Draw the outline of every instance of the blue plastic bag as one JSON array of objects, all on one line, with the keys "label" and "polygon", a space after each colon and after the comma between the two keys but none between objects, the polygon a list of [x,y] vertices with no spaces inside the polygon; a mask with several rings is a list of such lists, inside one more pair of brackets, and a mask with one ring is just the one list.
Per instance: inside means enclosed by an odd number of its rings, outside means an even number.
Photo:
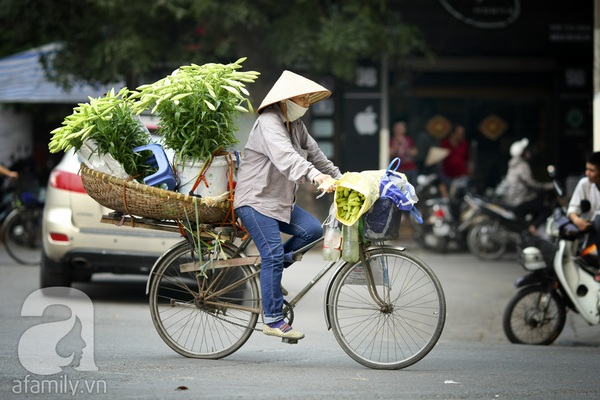
[{"label": "blue plastic bag", "polygon": [[396,171],[401,162],[400,158],[396,157],[392,161],[386,170],[384,175],[381,180],[380,185],[380,198],[386,198],[392,200],[394,203],[400,210],[409,211],[418,223],[423,223],[422,218],[418,210],[415,205],[418,201],[414,187],[409,183],[404,174]]}]

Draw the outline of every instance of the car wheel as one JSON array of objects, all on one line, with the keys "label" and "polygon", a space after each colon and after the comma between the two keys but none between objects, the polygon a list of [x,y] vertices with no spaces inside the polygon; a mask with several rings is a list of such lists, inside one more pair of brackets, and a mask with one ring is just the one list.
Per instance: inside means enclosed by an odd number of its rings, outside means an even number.
[{"label": "car wheel", "polygon": [[40,288],[59,286],[70,287],[72,282],[71,273],[70,269],[65,265],[52,261],[43,251],[40,266]]}]

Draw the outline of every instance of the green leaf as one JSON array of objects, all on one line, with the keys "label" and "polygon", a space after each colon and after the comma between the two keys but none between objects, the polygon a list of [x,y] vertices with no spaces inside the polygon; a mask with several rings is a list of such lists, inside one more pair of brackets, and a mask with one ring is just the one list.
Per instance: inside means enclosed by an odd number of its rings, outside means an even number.
[{"label": "green leaf", "polygon": [[189,96],[193,94],[191,93],[180,93],[182,94],[178,94],[174,96],[173,96],[171,100],[174,101],[180,100]]},{"label": "green leaf", "polygon": [[216,109],[216,107],[211,103],[207,100],[204,100],[204,102],[206,105],[210,110],[215,111]]}]

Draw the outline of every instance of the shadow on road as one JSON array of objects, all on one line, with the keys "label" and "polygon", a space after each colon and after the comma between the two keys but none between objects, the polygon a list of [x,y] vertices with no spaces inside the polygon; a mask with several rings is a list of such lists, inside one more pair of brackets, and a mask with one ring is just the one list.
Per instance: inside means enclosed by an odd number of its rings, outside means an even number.
[{"label": "shadow on road", "polygon": [[148,303],[148,298],[145,293],[146,287],[147,276],[129,275],[118,276],[107,274],[100,274],[93,277],[92,281],[84,283],[80,282],[73,284],[73,287],[83,292],[89,296],[91,300],[95,302],[126,303]]}]

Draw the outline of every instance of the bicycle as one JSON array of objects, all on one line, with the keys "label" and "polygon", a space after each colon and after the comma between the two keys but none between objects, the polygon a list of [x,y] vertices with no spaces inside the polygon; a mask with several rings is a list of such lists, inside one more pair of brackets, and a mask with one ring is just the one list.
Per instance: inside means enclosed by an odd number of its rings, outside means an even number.
[{"label": "bicycle", "polygon": [[[427,355],[437,343],[444,327],[446,315],[446,302],[441,284],[429,266],[400,247],[389,246],[380,241],[361,244],[359,261],[354,263],[341,260],[328,262],[314,278],[292,299],[284,302],[284,313],[289,323],[293,323],[295,307],[301,300],[328,271],[334,270],[326,289],[325,315],[327,328],[332,330],[338,343],[351,358],[364,366],[376,369],[401,369],[414,364]],[[242,347],[255,331],[263,331],[257,326],[262,315],[260,295],[260,256],[248,256],[244,253],[251,241],[250,236],[232,227],[201,225],[200,229],[205,245],[201,246],[198,257],[197,238],[188,238],[175,245],[158,259],[151,270],[147,285],[152,321],[161,338],[171,349],[185,357],[204,359],[219,359],[230,355]],[[134,226],[153,229],[176,230],[175,223],[134,218]],[[103,223],[122,223],[131,219],[117,214],[103,216]],[[322,242],[322,237],[294,253],[300,255]],[[284,338],[282,341],[293,344],[298,342]]]},{"label": "bicycle", "polygon": [[42,233],[42,225],[43,203],[30,191],[13,190],[2,205],[6,214],[0,228],[0,236],[8,254],[19,264],[28,265],[39,265],[41,261]]}]

